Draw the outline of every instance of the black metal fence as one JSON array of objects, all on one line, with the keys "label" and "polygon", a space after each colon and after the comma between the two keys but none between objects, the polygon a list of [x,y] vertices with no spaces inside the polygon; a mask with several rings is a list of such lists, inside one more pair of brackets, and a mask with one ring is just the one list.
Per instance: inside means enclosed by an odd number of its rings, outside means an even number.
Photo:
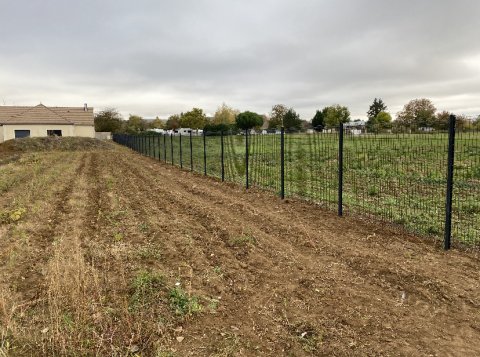
[{"label": "black metal fence", "polygon": [[283,129],[274,134],[254,134],[247,131],[239,133],[205,133],[201,135],[114,135],[114,141],[157,160],[206,175],[252,187],[257,187],[275,192],[281,197],[297,197],[314,202],[341,215],[352,214],[372,217],[403,226],[410,231],[443,239],[445,249],[449,249],[452,241],[472,246],[480,244],[480,131],[455,131],[455,119],[452,115],[449,132],[407,132],[368,134],[360,134],[354,130],[344,129],[342,124],[338,129],[316,133],[286,133]]}]

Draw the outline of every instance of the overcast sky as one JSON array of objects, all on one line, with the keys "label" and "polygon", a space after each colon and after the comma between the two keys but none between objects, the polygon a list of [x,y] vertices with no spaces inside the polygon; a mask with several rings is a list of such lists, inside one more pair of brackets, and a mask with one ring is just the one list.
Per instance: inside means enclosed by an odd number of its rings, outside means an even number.
[{"label": "overcast sky", "polygon": [[155,0],[0,0],[0,105],[22,105],[81,106],[86,102],[97,111],[107,107],[116,107],[125,117],[130,113],[148,117],[162,117],[199,107],[212,114],[222,102],[239,109],[267,113],[274,104],[281,103],[293,108],[305,119],[311,119],[317,109],[336,103],[348,106],[353,118],[364,118],[374,97],[382,97],[393,116],[412,98],[430,98],[438,109],[469,115],[480,115],[480,0],[472,0]]}]

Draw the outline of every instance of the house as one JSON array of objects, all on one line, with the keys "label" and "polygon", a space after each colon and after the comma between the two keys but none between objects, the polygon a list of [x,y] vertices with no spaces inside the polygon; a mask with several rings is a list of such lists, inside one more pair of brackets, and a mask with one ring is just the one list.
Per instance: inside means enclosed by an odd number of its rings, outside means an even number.
[{"label": "house", "polygon": [[94,119],[93,108],[89,108],[86,103],[83,107],[48,107],[42,104],[35,106],[0,106],[0,143],[11,139],[27,137],[66,136],[71,136],[95,138]]}]

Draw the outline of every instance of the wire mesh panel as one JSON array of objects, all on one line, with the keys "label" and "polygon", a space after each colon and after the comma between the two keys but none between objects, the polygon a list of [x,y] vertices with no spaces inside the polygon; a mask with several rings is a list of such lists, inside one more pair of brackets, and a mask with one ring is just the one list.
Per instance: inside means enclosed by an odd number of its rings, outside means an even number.
[{"label": "wire mesh panel", "polygon": [[287,196],[298,196],[317,203],[329,209],[335,210],[337,206],[338,184],[338,133],[333,131],[327,132],[320,133],[303,134],[285,134],[285,188]]},{"label": "wire mesh panel", "polygon": [[427,133],[369,134],[356,135],[347,131],[345,135],[344,158],[344,205],[347,213],[354,213],[372,215],[390,222],[404,225],[407,229],[417,232],[441,237],[444,231],[447,151],[448,147],[448,134],[436,132]]},{"label": "wire mesh panel", "polygon": [[255,135],[249,135],[249,181],[252,187],[253,186],[264,188],[278,193],[280,190],[280,136],[275,134],[257,134]]},{"label": "wire mesh panel", "polygon": [[174,165],[180,167],[180,135],[176,133],[171,136],[171,142],[173,146],[173,150],[171,151],[171,155],[173,155],[173,161]]},{"label": "wire mesh panel", "polygon": [[219,178],[221,178],[221,134],[216,132],[206,132],[205,135],[206,152],[207,170],[207,175]]},{"label": "wire mesh panel", "polygon": [[203,141],[203,137],[200,133],[200,135],[192,135],[192,152],[193,170],[196,172],[200,173],[204,173],[204,160]]},{"label": "wire mesh panel", "polygon": [[229,181],[235,182],[244,185],[245,183],[245,135],[232,134],[230,133],[224,136],[224,151],[225,173],[225,179]]},{"label": "wire mesh panel", "polygon": [[470,245],[475,244],[480,244],[480,131],[476,130],[468,131],[461,129],[457,131],[455,142],[454,183],[452,212],[452,240]]}]

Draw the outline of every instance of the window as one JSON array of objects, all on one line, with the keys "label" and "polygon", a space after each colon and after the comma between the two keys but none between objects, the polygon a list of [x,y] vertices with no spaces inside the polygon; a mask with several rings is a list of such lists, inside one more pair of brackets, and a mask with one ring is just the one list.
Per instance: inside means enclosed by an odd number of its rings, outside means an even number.
[{"label": "window", "polygon": [[50,136],[62,136],[62,130],[47,130],[47,135]]},{"label": "window", "polygon": [[21,138],[30,137],[30,130],[16,130],[14,131],[15,135],[15,138]]}]

